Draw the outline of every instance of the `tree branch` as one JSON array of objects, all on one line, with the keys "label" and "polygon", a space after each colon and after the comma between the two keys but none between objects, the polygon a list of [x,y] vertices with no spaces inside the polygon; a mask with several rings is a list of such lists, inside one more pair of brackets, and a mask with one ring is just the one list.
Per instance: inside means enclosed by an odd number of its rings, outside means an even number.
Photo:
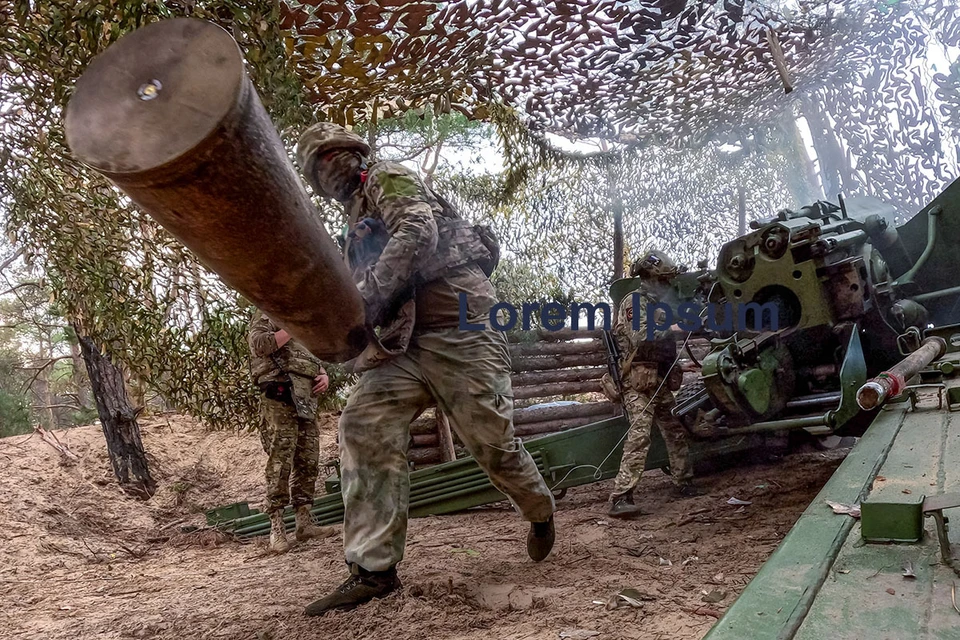
[{"label": "tree branch", "polygon": [[36,369],[36,371],[27,383],[22,388],[21,393],[25,393],[29,389],[30,389],[41,373],[56,361],[69,358],[72,356],[63,356],[50,359],[43,365],[38,367],[17,367],[22,370],[31,370]]},{"label": "tree branch", "polygon": [[25,287],[31,286],[39,288],[41,287],[40,283],[36,282],[25,282],[17,285],[5,291],[0,292],[0,296],[7,295],[13,293],[19,289]]},{"label": "tree branch", "polygon": [[14,262],[18,258],[23,254],[24,250],[25,249],[21,248],[10,257],[3,262],[0,266],[0,273],[4,270]]}]

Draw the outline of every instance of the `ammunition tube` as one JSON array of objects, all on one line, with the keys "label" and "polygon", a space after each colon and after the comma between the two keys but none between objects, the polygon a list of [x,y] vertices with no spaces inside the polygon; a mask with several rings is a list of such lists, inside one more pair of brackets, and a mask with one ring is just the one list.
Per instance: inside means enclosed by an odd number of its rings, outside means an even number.
[{"label": "ammunition tube", "polygon": [[143,210],[194,253],[201,262],[324,361],[344,361],[359,355],[367,340],[362,299],[334,243],[329,236],[245,70],[243,57],[235,40],[219,26],[189,17],[152,23],[122,38],[94,59],[78,81],[66,111],[65,126],[69,146],[76,157],[111,180]]},{"label": "ammunition tube", "polygon": [[907,381],[932,362],[942,356],[946,351],[946,343],[941,337],[931,336],[922,341],[920,347],[891,368],[865,383],[857,392],[857,402],[862,410],[871,410],[880,406],[888,399],[899,395],[904,390]]}]

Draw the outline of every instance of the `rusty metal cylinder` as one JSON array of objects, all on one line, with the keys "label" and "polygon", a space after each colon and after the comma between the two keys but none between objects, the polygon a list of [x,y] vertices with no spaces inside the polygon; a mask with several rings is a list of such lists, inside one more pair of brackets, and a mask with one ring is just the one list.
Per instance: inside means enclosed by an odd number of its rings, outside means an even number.
[{"label": "rusty metal cylinder", "polygon": [[940,358],[946,351],[946,343],[942,338],[935,336],[924,338],[917,350],[907,356],[891,368],[865,383],[857,392],[857,402],[862,410],[871,410],[881,405],[889,398],[895,397],[904,391],[907,381],[936,359]]},{"label": "rusty metal cylinder", "polygon": [[183,18],[153,23],[122,38],[95,59],[80,78],[66,112],[67,141],[76,157],[108,178],[199,258],[203,263],[295,337],[316,356],[327,361],[344,361],[357,355],[366,344],[363,303],[335,245],[324,228],[246,71],[241,51],[231,36],[217,25],[195,19]]}]

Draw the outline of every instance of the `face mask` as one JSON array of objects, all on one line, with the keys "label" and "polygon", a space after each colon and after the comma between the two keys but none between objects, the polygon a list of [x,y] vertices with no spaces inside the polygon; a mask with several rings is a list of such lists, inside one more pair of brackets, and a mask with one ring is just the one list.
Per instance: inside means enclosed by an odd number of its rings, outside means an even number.
[{"label": "face mask", "polygon": [[314,171],[314,187],[323,195],[334,199],[340,202],[346,202],[350,200],[361,185],[361,170],[362,160],[357,152],[346,150],[337,150],[317,158]]}]

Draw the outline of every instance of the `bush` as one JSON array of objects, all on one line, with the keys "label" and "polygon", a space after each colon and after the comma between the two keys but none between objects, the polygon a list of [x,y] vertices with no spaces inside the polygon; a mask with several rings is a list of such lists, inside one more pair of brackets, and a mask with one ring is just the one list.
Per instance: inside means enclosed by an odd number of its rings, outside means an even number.
[{"label": "bush", "polygon": [[29,404],[24,396],[14,395],[0,388],[0,437],[4,437],[32,432],[30,409]]}]

